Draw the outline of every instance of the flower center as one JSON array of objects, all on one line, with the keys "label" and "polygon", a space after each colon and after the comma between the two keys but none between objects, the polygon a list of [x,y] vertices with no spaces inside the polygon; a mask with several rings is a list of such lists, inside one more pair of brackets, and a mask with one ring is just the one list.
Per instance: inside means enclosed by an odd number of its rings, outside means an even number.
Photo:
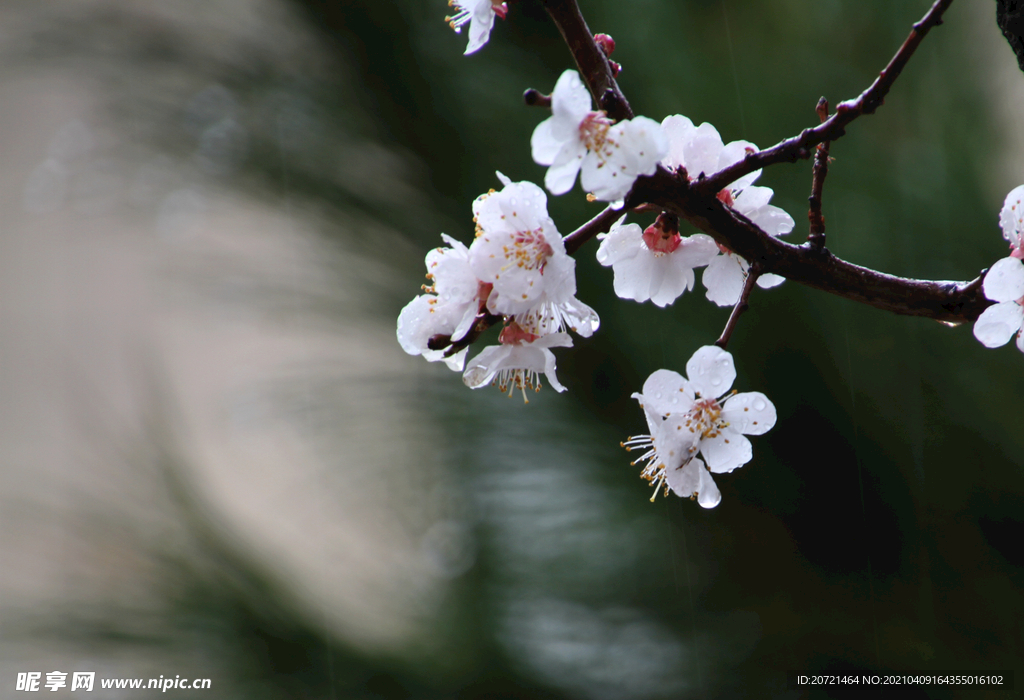
[{"label": "flower center", "polygon": [[722,407],[715,399],[701,399],[696,402],[687,415],[685,425],[691,433],[697,433],[702,439],[718,437],[722,429],[730,425],[721,418]]},{"label": "flower center", "polygon": [[524,342],[531,343],[541,337],[524,329],[517,322],[513,321],[503,328],[499,336],[499,343],[506,345],[522,345]]},{"label": "flower center", "polygon": [[541,229],[530,231],[518,231],[510,235],[512,246],[504,246],[503,250],[506,258],[520,268],[526,270],[539,269],[542,275],[547,261],[554,254],[554,250],[547,242]]},{"label": "flower center", "polygon": [[579,126],[579,134],[581,140],[589,150],[599,153],[606,142],[609,129],[612,123],[603,112],[589,112]]}]

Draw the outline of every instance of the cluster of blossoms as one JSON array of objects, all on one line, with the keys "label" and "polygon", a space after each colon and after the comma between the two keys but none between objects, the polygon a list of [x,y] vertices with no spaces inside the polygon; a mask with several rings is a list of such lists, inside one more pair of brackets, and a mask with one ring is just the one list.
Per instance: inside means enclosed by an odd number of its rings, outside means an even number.
[{"label": "cluster of blossoms", "polygon": [[[504,188],[499,193],[493,190],[475,199],[473,207],[477,236],[469,248],[447,235],[441,236],[451,247],[437,248],[426,255],[427,278],[433,283],[403,309],[398,319],[397,336],[402,347],[408,354],[424,356],[428,361],[443,361],[454,371],[464,370],[463,381],[473,389],[496,382],[503,391],[522,390],[540,388],[539,373],[544,373],[555,390],[564,391],[555,374],[555,360],[550,347],[572,347],[568,329],[588,338],[600,326],[596,312],[576,299],[575,260],[566,254],[563,240],[547,211],[546,195],[538,186],[528,182],[513,182],[498,172]],[[467,347],[453,353],[481,315],[503,316],[505,326],[499,336],[499,345],[486,348],[466,365]]]},{"label": "cluster of blossoms", "polygon": [[[643,302],[649,299],[661,307],[671,304],[685,291],[694,287],[694,268],[707,266],[702,275],[707,298],[721,307],[738,303],[750,266],[748,262],[704,234],[696,234],[686,237],[680,236],[676,217],[662,215],[655,224],[642,231],[637,224],[624,225],[621,220],[604,236],[597,255],[600,264],[613,267],[615,292],[619,297]],[[707,122],[695,127],[690,119],[679,114],[664,119],[660,127],[669,148],[660,162],[665,168],[683,173],[692,181],[703,174],[709,176],[743,159],[747,153],[757,151],[757,146],[744,140],[724,144],[717,130]],[[719,200],[760,227],[767,234],[777,236],[789,233],[794,228],[794,219],[783,210],[768,203],[774,194],[770,188],[753,185],[762,172],[757,170],[733,182],[718,193]],[[764,273],[756,279],[759,287],[768,288],[782,284],[784,277]]]},{"label": "cluster of blossoms", "polygon": [[[549,214],[544,190],[529,182],[513,182],[497,173],[505,188],[482,195],[472,204],[477,237],[469,247],[443,234],[447,246],[432,251],[425,257],[430,286],[403,309],[398,319],[397,338],[405,351],[462,372],[465,385],[473,388],[496,383],[502,391],[539,389],[541,372],[558,392],[565,391],[556,376],[552,348],[573,346],[568,330],[587,338],[599,328],[597,313],[576,298],[575,263]],[[550,97],[551,116],[536,126],[530,141],[534,161],[547,168],[543,185],[554,195],[569,193],[578,178],[589,200],[603,200],[620,209],[638,177],[654,174],[659,166],[691,179],[709,176],[739,161],[756,146],[743,140],[725,144],[714,127],[676,115],[659,122],[640,116],[617,122],[593,107],[591,96],[577,72],[568,69],[559,78]],[[703,507],[715,507],[722,497],[710,473],[728,473],[752,459],[751,444],[744,435],[760,435],[775,425],[775,408],[763,394],[729,391],[736,375],[731,354],[716,346],[701,347],[686,364],[689,379],[666,369],[651,374],[638,398],[651,433],[630,438],[623,446],[630,450],[644,448],[642,477],[655,486],[698,501]],[[621,218],[601,239],[597,261],[614,269],[614,291],[621,298],[667,306],[695,284],[694,269],[706,266],[702,278],[709,299],[720,306],[738,303],[750,265],[706,234],[680,235],[677,216],[664,211],[646,230]],[[773,190],[755,185],[760,170],[736,180],[717,194],[720,201],[774,236],[790,233],[795,222],[787,213],[769,204]],[[495,16],[504,18],[508,8],[495,0],[449,0],[458,13],[447,19],[456,32],[469,23],[468,55],[487,43]],[[503,326],[497,342],[467,362],[467,345],[483,327],[500,320]],[[607,56],[615,48],[610,36],[594,37]],[[781,277],[761,275],[757,283],[766,288],[783,282]]]},{"label": "cluster of blossoms", "polygon": [[1016,345],[1024,353],[1024,261],[1024,239],[1024,184],[1012,190],[1006,197],[999,217],[1004,238],[1009,242],[1011,252],[1009,256],[996,262],[985,276],[982,289],[987,298],[995,302],[980,315],[974,326],[974,335],[984,345],[989,348],[1003,346],[1016,334],[1017,338]]}]

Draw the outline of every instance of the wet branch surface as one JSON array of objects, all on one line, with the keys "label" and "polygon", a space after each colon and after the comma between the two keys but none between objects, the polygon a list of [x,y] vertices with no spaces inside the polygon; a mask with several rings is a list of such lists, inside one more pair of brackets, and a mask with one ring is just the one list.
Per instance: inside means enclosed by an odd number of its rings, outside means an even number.
[{"label": "wet branch surface", "polygon": [[[655,175],[639,178],[626,200],[626,210],[649,203],[675,213],[757,267],[760,273],[772,273],[825,292],[896,314],[925,317],[952,323],[973,322],[990,303],[981,292],[982,276],[970,281],[933,281],[904,278],[871,270],[839,259],[823,247],[791,244],[772,237],[718,200],[717,193],[738,178],[765,166],[811,157],[818,144],[833,141],[845,134],[845,127],[861,115],[874,113],[928,31],[939,23],[953,0],[937,0],[914,28],[877,79],[858,98],[840,103],[834,114],[818,126],[760,152],[756,152],[712,177],[690,183],[686,177],[659,167]],[[609,114],[619,119],[633,116],[614,79],[608,61],[594,41],[575,0],[542,0],[545,7],[558,26],[580,68],[581,75],[596,98],[612,89],[619,112]],[[606,210],[571,235],[573,253],[603,226],[615,220]]]}]

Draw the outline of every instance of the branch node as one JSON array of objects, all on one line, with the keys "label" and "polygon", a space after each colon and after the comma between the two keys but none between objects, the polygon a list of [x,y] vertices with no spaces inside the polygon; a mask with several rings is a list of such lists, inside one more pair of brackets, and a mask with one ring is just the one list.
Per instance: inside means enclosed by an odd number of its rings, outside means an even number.
[{"label": "branch node", "polygon": [[551,106],[551,96],[545,95],[537,90],[529,87],[523,94],[524,101],[527,106],[531,106],[550,108]]}]

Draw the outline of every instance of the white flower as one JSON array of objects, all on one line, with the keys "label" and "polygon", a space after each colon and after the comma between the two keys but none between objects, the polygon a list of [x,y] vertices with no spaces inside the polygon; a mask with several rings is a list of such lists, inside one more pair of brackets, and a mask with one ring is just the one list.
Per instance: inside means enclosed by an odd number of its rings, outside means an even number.
[{"label": "white flower", "polygon": [[639,175],[652,175],[669,147],[658,123],[645,117],[638,117],[613,124],[603,111],[591,111],[591,97],[576,71],[568,70],[561,75],[552,94],[552,116],[538,125],[531,138],[532,156],[537,164],[550,166],[545,177],[545,186],[554,194],[564,194],[571,189],[579,172],[582,187],[604,201],[615,201],[624,198]]},{"label": "white flower", "polygon": [[[709,474],[729,472],[747,463],[752,458],[752,447],[745,435],[760,435],[772,428],[776,421],[776,412],[772,403],[760,392],[737,393],[729,391],[736,376],[732,355],[716,346],[705,346],[696,351],[687,363],[688,379],[670,370],[658,370],[646,380],[642,393],[633,394],[645,411],[651,434],[632,437],[623,445],[628,449],[647,449],[637,462],[647,461],[640,475],[655,486],[655,496],[662,485],[685,497],[695,497],[702,506],[709,508],[718,504],[720,496]],[[696,458],[698,451],[703,457],[703,462]]]},{"label": "white flower", "polygon": [[436,295],[419,295],[405,306],[398,317],[397,330],[398,341],[405,352],[411,355],[421,355],[430,362],[444,361],[452,371],[461,371],[466,357],[466,348],[450,357],[443,356],[448,343],[436,350],[431,347],[433,337],[451,337],[457,328],[462,315],[460,310],[452,305],[440,304]]},{"label": "white flower", "polygon": [[[735,141],[724,145],[716,129],[707,122],[695,127],[689,119],[679,114],[666,118],[661,125],[670,145],[662,165],[670,169],[684,167],[690,180],[695,180],[702,174],[709,176],[743,159],[747,152],[757,151],[757,147],[748,141]],[[757,170],[736,180],[718,193],[719,200],[747,218],[770,236],[786,235],[794,228],[794,219],[783,210],[769,204],[773,191],[769,188],[752,185],[762,172]],[[707,289],[707,298],[720,306],[734,305],[738,301],[750,266],[745,259],[722,247],[721,255],[710,261],[702,276],[702,282]],[[785,279],[775,274],[762,274],[757,281],[758,286],[767,289],[781,284]]]},{"label": "white flower", "polygon": [[1000,215],[1000,223],[1004,237],[1010,244],[1012,251],[1010,257],[1020,259],[1024,258],[1024,247],[1022,247],[1022,235],[1024,235],[1024,206],[1022,202],[1024,198],[1024,184],[1010,191],[1006,197]]},{"label": "white flower", "polygon": [[[466,355],[465,349],[448,358],[444,356],[448,342],[462,339],[472,326],[473,322],[490,293],[490,285],[479,281],[472,271],[468,259],[469,253],[465,245],[442,233],[442,238],[453,247],[449,248],[438,247],[426,255],[427,277],[434,285],[423,288],[429,294],[420,295],[403,308],[398,319],[397,336],[401,347],[410,355],[421,355],[430,362],[443,361],[454,371],[461,371]],[[438,349],[431,348],[431,340],[439,336]]]},{"label": "white flower", "polygon": [[531,333],[513,322],[503,328],[499,338],[500,345],[487,347],[476,356],[465,370],[463,381],[469,387],[475,389],[490,383],[497,383],[502,392],[508,391],[510,396],[513,390],[520,389],[527,404],[526,389],[540,390],[539,374],[544,373],[551,386],[563,393],[566,389],[558,381],[555,373],[556,365],[554,356],[549,347],[572,347],[571,337],[565,333],[557,333],[541,336]]},{"label": "white flower", "polygon": [[477,279],[494,285],[486,306],[492,313],[515,316],[520,325],[540,335],[569,328],[588,338],[600,325],[595,311],[576,299],[575,260],[566,254],[562,238],[547,212],[545,193],[536,185],[529,182],[514,183],[502,174],[497,175],[505,185],[504,190],[483,195],[472,204],[477,226],[477,237],[469,251],[470,264]]},{"label": "white flower", "polygon": [[674,302],[684,291],[692,289],[694,284],[694,268],[708,264],[718,253],[717,244],[709,236],[698,234],[684,238],[678,232],[677,219],[663,213],[656,223],[644,230],[637,224],[623,224],[624,217],[615,224],[608,233],[599,235],[602,242],[597,252],[597,259],[600,264],[613,267],[615,293],[621,298],[642,302],[650,299],[656,306],[663,307]]},{"label": "white flower", "polygon": [[998,347],[1007,343],[1016,332],[1017,346],[1024,353],[1024,262],[1014,257],[1007,257],[996,262],[989,271],[983,282],[983,290],[986,297],[998,303],[987,308],[979,317],[974,326],[974,335],[986,347]]},{"label": "white flower", "polygon": [[449,0],[449,6],[454,7],[457,11],[454,16],[447,16],[445,19],[456,33],[460,33],[464,24],[469,23],[469,41],[464,55],[472,54],[487,43],[496,15],[503,18],[507,15],[507,5],[503,2],[492,2],[492,0]]}]

